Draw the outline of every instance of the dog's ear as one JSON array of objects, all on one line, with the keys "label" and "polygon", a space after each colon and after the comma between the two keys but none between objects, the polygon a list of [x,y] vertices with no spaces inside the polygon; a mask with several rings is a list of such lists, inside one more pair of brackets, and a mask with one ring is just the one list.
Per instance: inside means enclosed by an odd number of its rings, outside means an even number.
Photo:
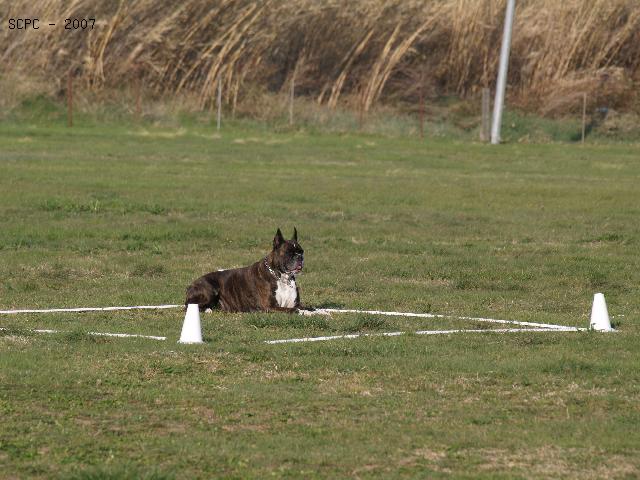
[{"label": "dog's ear", "polygon": [[297,232],[297,230],[294,225],[294,228],[292,240],[296,242],[298,241]]},{"label": "dog's ear", "polygon": [[275,236],[273,240],[273,248],[276,249],[285,242],[285,240],[282,234],[280,229],[278,228]]}]

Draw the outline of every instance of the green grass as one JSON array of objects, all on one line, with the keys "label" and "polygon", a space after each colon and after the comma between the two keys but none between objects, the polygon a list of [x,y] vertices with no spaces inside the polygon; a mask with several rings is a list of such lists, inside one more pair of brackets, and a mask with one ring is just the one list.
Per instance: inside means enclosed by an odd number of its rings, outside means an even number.
[{"label": "green grass", "polygon": [[[305,132],[311,135],[351,135],[356,134],[417,139],[420,135],[418,105],[410,103],[394,103],[377,105],[363,118],[356,109],[345,107],[331,109],[310,98],[302,96],[295,99],[294,127],[290,125],[288,96],[279,94],[262,94],[251,103],[251,107],[233,115],[228,106],[223,107],[222,121],[226,129],[250,130],[253,135],[289,134]],[[425,107],[424,136],[431,141],[477,142],[479,138],[481,120],[480,99],[451,97],[430,98]],[[569,114],[563,118],[549,118],[513,107],[505,109],[501,132],[501,139],[508,143],[581,143],[582,114]],[[152,124],[157,135],[162,128],[165,135],[185,135],[188,131],[204,133],[206,126],[215,123],[215,112],[194,107],[196,101],[188,96],[178,96],[173,99],[146,97],[142,100],[142,127],[140,133],[152,134],[144,129]],[[136,101],[130,90],[107,90],[99,92],[81,90],[77,92],[73,116],[75,125],[98,130],[105,124],[131,124]],[[11,122],[25,125],[50,127],[54,125],[64,127],[67,122],[67,108],[64,98],[32,92],[19,100],[14,98],[15,106],[0,111],[0,122]],[[640,116],[629,113],[621,114],[611,109],[605,121],[602,115],[590,110],[587,115],[586,143],[640,143]]]},{"label": "green grass", "polygon": [[[325,135],[233,128],[216,135],[197,124],[180,130],[109,125],[73,128],[0,124],[0,309],[181,303],[187,283],[213,269],[246,265],[266,254],[277,226],[289,236],[295,224],[306,253],[306,273],[299,279],[303,300],[310,305],[472,315],[586,326],[593,292],[604,291],[618,334],[552,333],[376,337],[311,344],[265,345],[263,340],[348,333],[487,326],[462,321],[349,315],[306,317],[269,314],[203,314],[204,346],[177,345],[183,315],[179,310],[2,316],[0,336],[0,476],[7,478],[426,478],[635,478],[640,471],[639,268],[640,167],[637,145],[504,145],[499,147],[447,141],[356,135]],[[89,331],[166,335],[167,341],[91,337]],[[60,334],[34,334],[33,328],[56,328]]]}]

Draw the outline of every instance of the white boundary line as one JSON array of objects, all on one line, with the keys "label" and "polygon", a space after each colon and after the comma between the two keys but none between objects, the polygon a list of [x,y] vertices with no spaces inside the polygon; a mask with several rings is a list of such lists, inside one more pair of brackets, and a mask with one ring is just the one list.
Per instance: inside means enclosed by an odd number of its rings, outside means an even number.
[{"label": "white boundary line", "polygon": [[318,310],[321,312],[352,313],[360,313],[376,315],[412,317],[429,318],[449,318],[463,320],[469,320],[483,322],[518,325],[537,328],[563,330],[567,328],[577,328],[575,327],[568,327],[559,325],[551,324],[528,322],[477,317],[459,316],[438,314],[422,313],[400,312],[372,310],[342,309],[335,309],[330,308]]},{"label": "white boundary line", "polygon": [[116,337],[125,338],[137,338],[150,339],[164,341],[168,337],[160,336],[143,335],[137,334],[111,333],[101,332],[88,332],[87,335],[98,336]]},{"label": "white boundary line", "polygon": [[[334,313],[359,313],[377,315],[429,318],[449,318],[474,321],[518,325],[537,328],[556,329],[564,330],[566,326],[551,324],[487,318],[425,313],[399,312],[374,310],[343,309],[325,308],[327,309],[316,309],[315,314]],[[167,304],[165,305],[119,306],[103,307],[88,307],[66,308],[42,309],[26,309],[0,310],[0,314],[41,313],[82,312],[105,311],[139,310],[146,309],[168,309],[184,307],[184,305]]]},{"label": "white boundary line", "polygon": [[[86,335],[97,336],[117,337],[124,338],[141,338],[146,339],[159,340],[163,341],[167,338],[162,336],[157,336],[134,334],[117,333],[97,332],[87,332]],[[51,334],[70,333],[62,331],[49,329],[33,329],[32,332],[37,333],[47,333]],[[0,328],[1,331],[10,331],[10,329],[1,327]]]},{"label": "white boundary line", "polygon": [[[358,313],[376,315],[429,318],[447,318],[472,321],[516,325],[527,327],[518,329],[509,328],[488,330],[472,329],[440,330],[425,330],[412,332],[417,335],[431,335],[461,333],[504,333],[549,331],[568,332],[586,331],[586,328],[572,327],[560,325],[478,317],[461,316],[425,313],[401,312],[373,310],[343,309],[328,308],[316,310],[305,314]],[[88,307],[68,308],[0,310],[0,314],[41,313],[68,312],[117,311],[151,309],[168,309],[184,307],[184,305],[167,304],[151,306],[149,305],[135,306]],[[406,334],[408,332],[384,332],[386,333],[355,334],[320,337],[311,337],[266,341],[264,342],[269,344],[310,342],[340,339],[349,339],[373,336],[397,336]],[[88,332],[89,335],[102,336],[145,338],[159,340],[166,340],[166,337],[150,336],[131,334]],[[61,333],[55,330],[32,330],[38,333]],[[5,328],[0,328],[0,330],[8,330]]]},{"label": "white boundary line", "polygon": [[147,305],[139,306],[123,306],[101,307],[89,307],[67,308],[41,309],[27,309],[5,310],[0,310],[0,314],[9,314],[32,313],[43,313],[66,312],[79,312],[102,311],[115,311],[128,310],[151,309],[169,309],[173,308],[184,307],[184,305],[168,305],[146,306]]},{"label": "white boundary line", "polygon": [[319,337],[307,337],[265,341],[264,343],[269,344],[298,343],[326,341],[340,339],[353,339],[363,337],[388,337],[399,336],[411,333],[415,335],[434,335],[464,333],[507,333],[530,332],[574,332],[586,330],[574,327],[566,327],[562,329],[535,328],[507,329],[467,329],[445,330],[426,330],[411,332],[404,332],[402,331],[394,332],[351,334]]}]

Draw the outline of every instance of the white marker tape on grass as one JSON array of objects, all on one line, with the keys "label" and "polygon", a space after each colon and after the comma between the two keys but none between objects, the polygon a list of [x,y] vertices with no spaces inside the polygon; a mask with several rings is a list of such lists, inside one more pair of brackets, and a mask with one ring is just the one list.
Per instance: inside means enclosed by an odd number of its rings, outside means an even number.
[{"label": "white marker tape on grass", "polygon": [[531,332],[549,332],[553,333],[562,332],[573,332],[587,330],[573,327],[564,327],[561,329],[535,328],[509,329],[469,329],[447,330],[427,330],[411,332],[390,332],[363,334],[350,334],[319,337],[309,337],[264,341],[264,343],[269,344],[296,343],[325,341],[343,339],[353,339],[363,337],[388,337],[399,336],[411,333],[415,335],[434,335],[464,333],[508,333]]},{"label": "white marker tape on grass", "polygon": [[569,327],[559,325],[509,320],[496,319],[477,317],[458,316],[450,315],[423,313],[399,312],[371,310],[341,309],[334,309],[328,308],[320,310],[323,312],[348,313],[358,313],[378,315],[412,317],[429,318],[449,318],[463,320],[468,320],[482,322],[519,325],[524,326],[545,329],[563,330]]},{"label": "white marker tape on grass", "polygon": [[[328,308],[315,310],[315,314],[332,313],[359,313],[377,315],[429,318],[449,318],[474,321],[518,325],[539,328],[564,330],[567,327],[559,325],[496,319],[477,317],[472,317],[424,313],[400,312],[372,310],[342,309],[337,309]],[[0,310],[0,314],[41,313],[80,312],[107,311],[139,310],[146,309],[163,309],[184,308],[184,305],[167,304],[167,305],[122,306],[100,307],[55,308],[51,309],[28,309]],[[313,313],[312,311],[305,314]]]},{"label": "white marker tape on grass", "polygon": [[[329,308],[325,309],[319,309],[313,312],[299,312],[303,314],[348,313],[356,313],[378,315],[410,317],[429,318],[446,318],[503,324],[509,324],[540,329],[558,330],[563,331],[574,328],[560,325],[487,318],[424,313],[400,312],[372,310],[342,309],[336,309]],[[154,309],[163,309],[184,308],[184,305],[168,304],[164,305],[123,306],[101,307],[56,308],[52,309],[30,309],[0,310],[0,314],[39,313],[74,312],[115,311],[131,310]],[[586,330],[579,328],[571,331]]]},{"label": "white marker tape on grass", "polygon": [[98,336],[116,337],[125,338],[138,338],[158,340],[162,341],[166,340],[166,337],[160,336],[155,336],[135,334],[114,333],[94,332],[88,332],[87,335]]},{"label": "white marker tape on grass", "polygon": [[[584,328],[571,327],[559,325],[486,318],[423,313],[385,311],[373,310],[339,309],[326,308],[328,309],[319,309],[314,312],[300,312],[304,314],[349,313],[426,318],[446,318],[503,324],[511,324],[532,328],[483,330],[477,329],[437,330],[425,330],[412,332],[416,335],[432,335],[462,333],[506,333],[529,332],[574,332],[588,330]],[[0,314],[39,313],[73,312],[114,311],[152,309],[162,309],[183,308],[184,305],[167,304],[161,305],[94,307],[63,308],[45,309],[30,309],[0,310]],[[266,341],[264,342],[268,344],[312,342],[340,339],[352,339],[361,337],[380,336],[400,336],[408,332],[385,332],[387,333],[354,334],[320,337],[311,337]],[[166,337],[131,334],[88,332],[88,335],[101,336],[140,338],[159,340],[166,340]],[[38,333],[62,333],[55,330],[32,330]],[[8,330],[5,328],[0,328],[0,330]]]},{"label": "white marker tape on grass", "polygon": [[38,313],[72,312],[110,311],[132,310],[151,309],[169,309],[173,308],[184,307],[184,305],[158,305],[156,306],[123,306],[101,307],[89,307],[67,308],[41,309],[28,309],[6,310],[0,310],[0,314]]},{"label": "white marker tape on grass", "polygon": [[[87,335],[96,336],[103,336],[125,338],[139,338],[157,340],[163,341],[166,340],[166,337],[134,334],[114,333],[100,332],[87,332]],[[67,333],[71,333],[57,330],[47,329],[35,329],[31,332],[38,333],[47,333],[52,334]],[[4,331],[8,331],[9,329],[0,327],[0,330]]]}]

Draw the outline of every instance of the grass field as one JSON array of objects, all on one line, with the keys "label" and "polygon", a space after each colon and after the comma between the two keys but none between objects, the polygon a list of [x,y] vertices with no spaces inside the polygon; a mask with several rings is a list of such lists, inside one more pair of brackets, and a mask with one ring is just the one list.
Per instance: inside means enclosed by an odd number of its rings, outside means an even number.
[{"label": "grass field", "polygon": [[[277,226],[289,236],[295,224],[306,253],[306,272],[299,280],[303,300],[310,305],[470,315],[586,326],[594,292],[604,291],[618,333],[538,333],[376,337],[311,344],[265,345],[263,340],[344,333],[488,326],[453,320],[413,319],[351,314],[317,317],[257,314],[203,314],[204,345],[177,345],[183,315],[181,310],[0,316],[0,473],[1,478],[442,478],[636,478],[640,473],[639,267],[640,159],[638,145],[485,145],[375,136],[321,135],[229,127],[216,136],[202,126],[177,130],[119,125],[70,129],[0,124],[0,309],[181,303],[187,283],[208,270],[251,264],[267,252]],[[167,341],[90,337],[88,331],[166,335]],[[33,328],[59,329],[61,334],[34,334]]]}]

